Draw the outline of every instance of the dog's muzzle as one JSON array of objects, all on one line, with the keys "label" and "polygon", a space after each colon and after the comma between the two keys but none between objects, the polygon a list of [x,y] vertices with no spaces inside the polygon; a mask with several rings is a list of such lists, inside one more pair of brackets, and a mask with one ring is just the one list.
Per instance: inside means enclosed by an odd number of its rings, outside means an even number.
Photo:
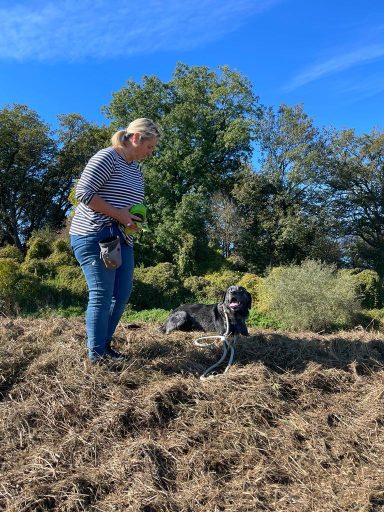
[{"label": "dog's muzzle", "polygon": [[240,309],[243,305],[243,303],[236,297],[231,297],[228,302],[228,306],[232,309],[235,310]]}]

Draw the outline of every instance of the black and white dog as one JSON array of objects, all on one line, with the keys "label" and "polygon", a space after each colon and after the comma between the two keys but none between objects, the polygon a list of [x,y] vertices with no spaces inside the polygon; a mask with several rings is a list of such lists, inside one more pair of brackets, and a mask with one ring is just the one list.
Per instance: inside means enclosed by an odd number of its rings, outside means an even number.
[{"label": "black and white dog", "polygon": [[226,332],[228,322],[229,332],[226,334],[241,334],[247,336],[248,332],[245,321],[248,317],[251,304],[251,296],[247,290],[240,286],[230,286],[226,292],[222,303],[208,305],[202,304],[185,304],[180,306],[171,312],[165,323],[161,328],[162,332],[167,334],[174,330],[191,331],[198,330],[208,332],[216,332],[223,336]]}]

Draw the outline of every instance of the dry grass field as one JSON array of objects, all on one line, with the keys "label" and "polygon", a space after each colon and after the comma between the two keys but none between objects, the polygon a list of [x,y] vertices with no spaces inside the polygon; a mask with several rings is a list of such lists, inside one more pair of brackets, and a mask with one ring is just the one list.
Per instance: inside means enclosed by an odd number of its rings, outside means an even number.
[{"label": "dry grass field", "polygon": [[91,366],[86,363],[85,334],[82,319],[31,320],[3,318],[0,322],[0,409],[1,448],[0,510],[7,512],[47,511],[136,512],[310,512],[378,512],[384,510],[384,342],[381,334],[358,331],[324,335],[258,331],[236,343],[236,362],[226,375],[207,381],[199,381],[199,375],[220,357],[222,346],[202,350],[191,343],[196,333],[173,333],[167,337],[159,334],[156,326],[119,326],[115,345],[130,356],[128,361],[115,367]]}]

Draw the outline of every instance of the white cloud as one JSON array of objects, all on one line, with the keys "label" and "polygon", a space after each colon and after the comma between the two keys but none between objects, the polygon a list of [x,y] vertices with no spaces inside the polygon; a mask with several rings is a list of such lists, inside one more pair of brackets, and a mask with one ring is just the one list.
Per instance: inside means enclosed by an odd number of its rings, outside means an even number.
[{"label": "white cloud", "polygon": [[149,0],[137,3],[126,0],[62,0],[58,2],[50,0],[16,1],[0,11],[0,59],[49,61],[78,60],[86,58],[97,58],[114,57],[150,53],[160,50],[186,50],[201,46],[210,41],[214,41],[236,29],[248,21],[249,17],[267,9],[282,0]]},{"label": "white cloud", "polygon": [[384,44],[370,44],[349,52],[343,53],[323,61],[308,68],[297,75],[289,82],[285,88],[285,90],[293,90],[327,76],[342,72],[356,66],[364,64],[370,61],[384,57]]},{"label": "white cloud", "polygon": [[380,94],[384,91],[384,73],[373,73],[375,74],[363,77],[357,81],[350,81],[340,84],[339,89],[341,94],[345,97],[350,98],[350,103],[356,103]]}]

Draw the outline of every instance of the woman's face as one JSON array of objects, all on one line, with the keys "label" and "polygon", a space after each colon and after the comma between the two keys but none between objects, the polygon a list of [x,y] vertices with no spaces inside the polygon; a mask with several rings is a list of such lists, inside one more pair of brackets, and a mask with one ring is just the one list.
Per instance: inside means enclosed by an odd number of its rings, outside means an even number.
[{"label": "woman's face", "polygon": [[145,139],[140,142],[137,136],[135,142],[135,133],[132,142],[134,146],[135,150],[135,159],[140,160],[144,159],[152,154],[158,141],[158,138],[154,136],[153,138]]}]

